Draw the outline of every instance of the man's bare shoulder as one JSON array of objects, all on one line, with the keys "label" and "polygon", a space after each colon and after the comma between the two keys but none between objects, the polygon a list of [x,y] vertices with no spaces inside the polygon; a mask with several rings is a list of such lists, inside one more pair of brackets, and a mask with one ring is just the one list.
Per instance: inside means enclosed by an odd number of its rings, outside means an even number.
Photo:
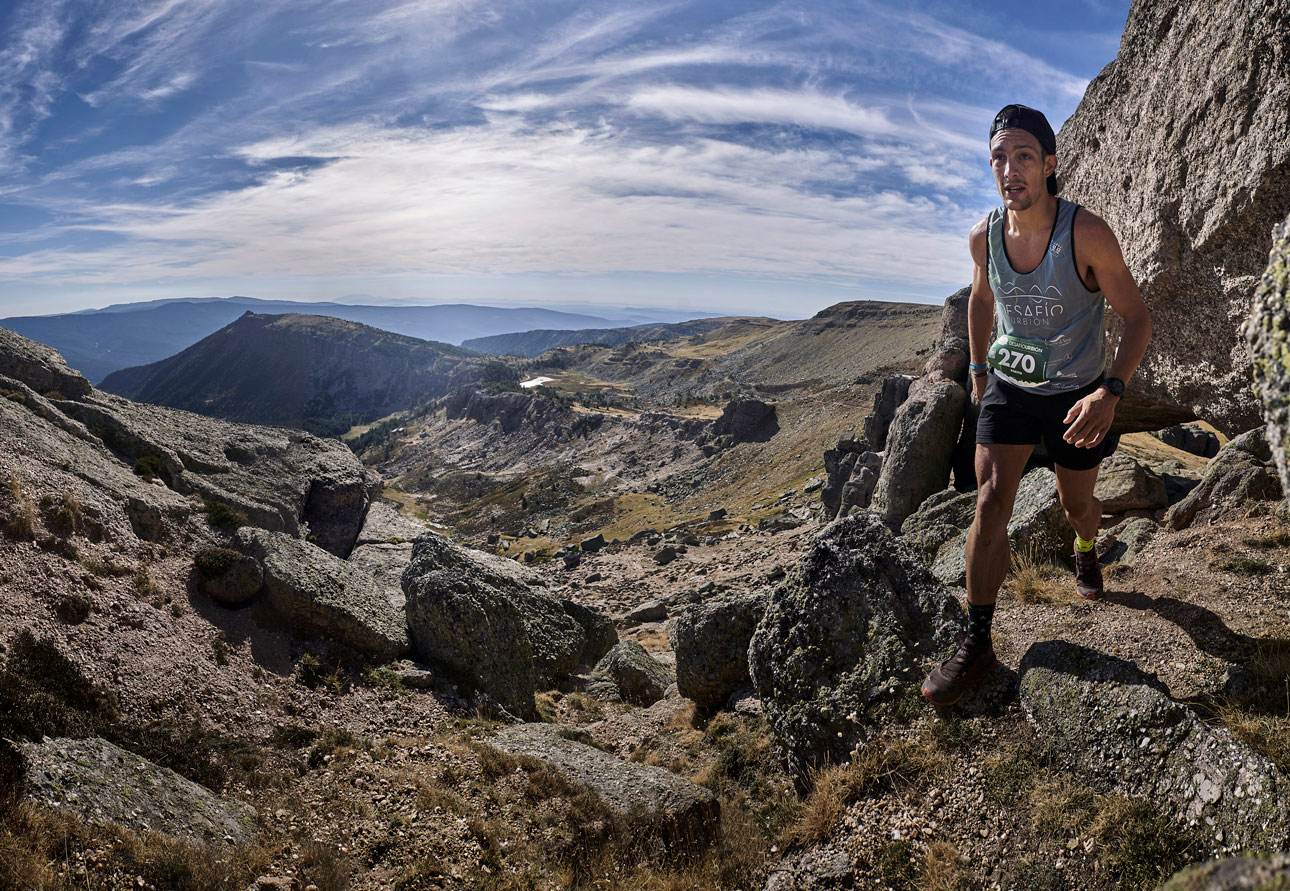
[{"label": "man's bare shoulder", "polygon": [[971,253],[974,260],[978,265],[985,266],[988,249],[989,214],[975,224],[970,231],[969,239]]},{"label": "man's bare shoulder", "polygon": [[1118,250],[1118,241],[1109,224],[1101,216],[1081,205],[1072,223],[1077,245],[1081,244],[1102,248],[1113,247]]}]

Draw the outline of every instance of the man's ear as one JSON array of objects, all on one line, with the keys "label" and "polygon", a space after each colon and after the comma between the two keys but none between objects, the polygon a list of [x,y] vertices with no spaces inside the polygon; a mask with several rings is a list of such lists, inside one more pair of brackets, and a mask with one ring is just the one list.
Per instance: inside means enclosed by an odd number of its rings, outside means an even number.
[{"label": "man's ear", "polygon": [[1056,155],[1049,154],[1044,157],[1044,174],[1045,178],[1055,173],[1057,166],[1058,159]]}]

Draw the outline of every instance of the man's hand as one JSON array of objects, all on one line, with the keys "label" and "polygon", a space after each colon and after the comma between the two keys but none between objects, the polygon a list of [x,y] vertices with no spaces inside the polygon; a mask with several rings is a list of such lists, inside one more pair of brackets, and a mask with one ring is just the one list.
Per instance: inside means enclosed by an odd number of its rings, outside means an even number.
[{"label": "man's hand", "polygon": [[1074,404],[1062,423],[1069,425],[1062,438],[1077,447],[1091,448],[1101,443],[1110,429],[1119,399],[1103,387],[1099,388]]},{"label": "man's hand", "polygon": [[973,375],[972,380],[972,391],[971,395],[973,403],[980,405],[986,390],[988,375],[981,375],[979,376]]}]

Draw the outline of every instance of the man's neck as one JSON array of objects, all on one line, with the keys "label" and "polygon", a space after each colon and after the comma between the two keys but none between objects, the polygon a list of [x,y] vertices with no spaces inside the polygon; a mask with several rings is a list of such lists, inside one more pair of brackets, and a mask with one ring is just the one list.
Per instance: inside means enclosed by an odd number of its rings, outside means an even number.
[{"label": "man's neck", "polygon": [[1019,211],[1007,210],[1007,221],[1009,232],[1019,236],[1042,235],[1046,237],[1051,231],[1057,210],[1058,199],[1045,191],[1043,197],[1024,210]]}]

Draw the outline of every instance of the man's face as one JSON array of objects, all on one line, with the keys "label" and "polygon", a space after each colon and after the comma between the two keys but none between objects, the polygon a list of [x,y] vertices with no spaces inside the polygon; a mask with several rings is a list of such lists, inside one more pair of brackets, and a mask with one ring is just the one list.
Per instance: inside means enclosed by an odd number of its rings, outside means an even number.
[{"label": "man's face", "polygon": [[1005,129],[996,133],[991,140],[991,165],[999,192],[1007,210],[1024,211],[1047,194],[1046,178],[1056,169],[1056,156],[1043,154],[1036,137],[1027,131],[1019,129]]}]

